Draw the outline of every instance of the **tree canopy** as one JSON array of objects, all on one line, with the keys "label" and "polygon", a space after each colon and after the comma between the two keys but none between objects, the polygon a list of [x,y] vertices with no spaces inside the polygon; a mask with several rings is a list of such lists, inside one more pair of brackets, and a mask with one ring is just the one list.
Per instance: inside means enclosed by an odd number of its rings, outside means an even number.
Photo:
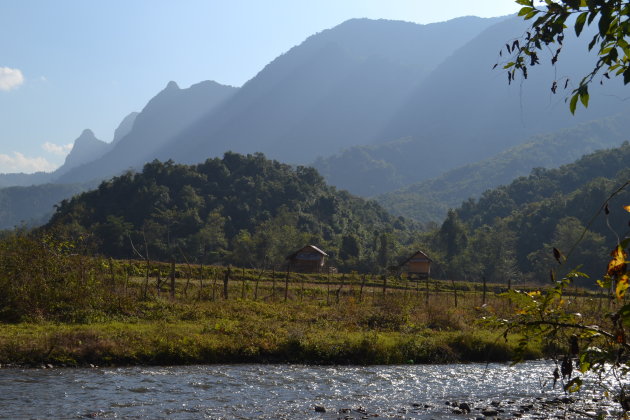
[{"label": "tree canopy", "polygon": [[377,203],[356,197],[327,185],[314,168],[295,167],[266,159],[263,154],[244,155],[228,152],[221,158],[209,159],[197,166],[155,161],[145,165],[141,173],[128,173],[104,182],[97,189],[61,202],[46,229],[59,229],[74,235],[92,236],[99,252],[110,257],[134,258],[134,247],[139,255],[148,253],[155,259],[180,261],[184,258],[206,263],[232,263],[247,267],[280,264],[291,251],[310,243],[318,245],[337,257],[340,268],[372,269],[378,254],[378,237],[388,233],[402,242],[408,241],[417,224],[391,216]]}]

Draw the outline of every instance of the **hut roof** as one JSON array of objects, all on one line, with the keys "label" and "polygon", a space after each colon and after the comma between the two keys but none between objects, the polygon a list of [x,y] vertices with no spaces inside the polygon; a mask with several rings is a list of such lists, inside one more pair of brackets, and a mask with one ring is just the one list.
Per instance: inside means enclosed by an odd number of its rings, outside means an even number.
[{"label": "hut roof", "polygon": [[404,265],[415,257],[416,257],[419,255],[420,255],[425,258],[430,262],[432,262],[432,260],[427,254],[422,251],[418,250],[409,257],[399,264],[399,266],[403,266]]},{"label": "hut roof", "polygon": [[309,249],[324,256],[328,257],[328,254],[327,254],[323,251],[317,247],[313,245],[308,245],[304,247],[287,256],[286,259],[292,259],[296,257],[299,253],[307,249]]}]

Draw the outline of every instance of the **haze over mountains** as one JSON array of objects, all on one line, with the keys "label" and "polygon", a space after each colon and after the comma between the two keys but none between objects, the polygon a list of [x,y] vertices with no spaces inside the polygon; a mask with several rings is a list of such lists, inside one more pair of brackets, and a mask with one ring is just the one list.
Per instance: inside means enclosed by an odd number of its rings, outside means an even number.
[{"label": "haze over mountains", "polygon": [[[622,100],[604,90],[592,92],[590,109],[571,117],[561,95],[553,96],[548,93],[554,70],[534,72],[522,86],[508,86],[503,71],[491,70],[502,44],[522,34],[525,24],[516,18],[485,19],[469,17],[427,25],[381,20],[354,19],[313,36],[273,61],[240,89],[207,81],[182,90],[172,81],[139,112],[125,117],[110,144],[97,140],[88,129],[78,138],[64,165],[52,174],[0,174],[0,186],[21,186],[46,183],[73,184],[110,177],[156,159],[195,164],[230,150],[242,153],[264,152],[268,157],[292,164],[313,164],[332,184],[363,196],[374,196],[438,176],[454,168],[475,163],[523,143],[531,144],[522,154],[553,153],[547,164],[554,166],[568,161],[554,157],[562,150],[545,147],[545,139],[532,136],[555,132],[584,122],[612,116],[624,109]],[[570,41],[562,56],[559,75],[569,69],[578,76],[587,70],[581,47]],[[613,139],[606,119],[589,129],[595,140],[577,148],[582,154],[623,139],[621,135]],[[607,91],[614,93],[614,85],[610,84]]]}]

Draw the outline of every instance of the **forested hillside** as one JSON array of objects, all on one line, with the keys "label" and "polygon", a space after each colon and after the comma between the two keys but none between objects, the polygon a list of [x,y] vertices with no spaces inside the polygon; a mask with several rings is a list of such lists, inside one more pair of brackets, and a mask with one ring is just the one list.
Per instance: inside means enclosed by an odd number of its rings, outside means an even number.
[{"label": "forested hillside", "polygon": [[65,198],[84,191],[93,186],[89,184],[43,184],[41,185],[8,187],[0,189],[0,230],[23,226],[30,227],[40,226],[46,223],[55,210],[55,205]]},{"label": "forested hillside", "polygon": [[[577,267],[596,279],[604,273],[610,250],[618,240],[628,234],[628,222],[630,215],[623,207],[630,204],[630,191],[624,190],[609,202],[606,211],[601,209],[609,195],[630,179],[630,144],[626,141],[621,147],[597,152],[586,156],[573,163],[552,170],[536,169],[528,177],[520,177],[508,185],[485,192],[479,200],[470,199],[455,211],[451,210],[441,228],[428,240],[453,276],[485,277],[497,281],[520,278],[543,282],[548,281],[550,268],[558,266],[551,250],[555,247],[568,259],[563,267],[563,271]],[[595,284],[593,279],[588,284]]]},{"label": "forested hillside", "polygon": [[231,262],[245,266],[258,266],[282,263],[288,253],[306,244],[314,244],[329,252],[340,267],[370,269],[387,264],[397,243],[406,242],[416,227],[413,223],[391,216],[375,202],[358,198],[327,185],[315,169],[304,167],[293,167],[266,159],[262,154],[244,156],[229,152],[221,158],[208,159],[203,163],[191,166],[155,161],[146,165],[141,173],[128,173],[103,183],[95,190],[62,202],[46,228],[93,236],[99,251],[105,255],[124,258],[144,256],[164,260],[190,260],[208,263]]},{"label": "forested hillside", "polygon": [[445,218],[448,208],[456,207],[469,198],[477,198],[488,189],[509,183],[517,177],[528,175],[533,168],[553,168],[573,162],[584,155],[599,149],[617,147],[624,141],[630,139],[630,121],[627,117],[627,111],[613,116],[580,124],[574,127],[543,135],[535,136],[525,143],[511,148],[490,158],[451,170],[442,175],[392,192],[379,195],[375,199],[394,215],[400,215],[423,222],[441,222]]}]

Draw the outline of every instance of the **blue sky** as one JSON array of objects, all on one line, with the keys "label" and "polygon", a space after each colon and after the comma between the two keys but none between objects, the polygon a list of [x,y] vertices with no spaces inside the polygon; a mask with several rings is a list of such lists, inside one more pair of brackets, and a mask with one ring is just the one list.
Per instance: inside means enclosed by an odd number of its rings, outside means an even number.
[{"label": "blue sky", "polygon": [[291,0],[0,0],[0,173],[51,170],[61,165],[73,142],[85,128],[91,128],[99,139],[109,142],[118,123],[130,112],[139,110],[172,79],[184,88],[205,79],[240,87],[273,59],[316,32],[332,27],[350,18],[381,18],[430,23],[467,15],[486,17],[506,15],[520,8],[510,0]]}]

